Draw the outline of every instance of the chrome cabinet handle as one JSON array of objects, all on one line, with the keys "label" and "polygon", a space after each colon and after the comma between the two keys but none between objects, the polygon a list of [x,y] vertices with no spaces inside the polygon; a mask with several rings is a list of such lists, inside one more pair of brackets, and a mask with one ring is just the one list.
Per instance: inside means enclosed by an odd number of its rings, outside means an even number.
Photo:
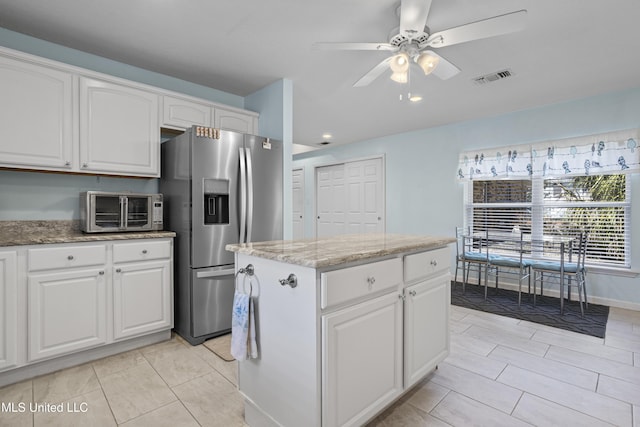
[{"label": "chrome cabinet handle", "polygon": [[292,272],[288,277],[287,279],[280,279],[279,281],[282,287],[288,285],[292,288],[295,288],[297,285],[297,278]]},{"label": "chrome cabinet handle", "polygon": [[104,271],[99,271],[99,275],[104,275]]},{"label": "chrome cabinet handle", "polygon": [[65,166],[70,166],[71,164],[71,162],[69,161],[65,161]]},{"label": "chrome cabinet handle", "polygon": [[433,259],[435,260],[431,260],[430,263],[431,265],[435,267],[436,265],[437,267],[437,260]]},{"label": "chrome cabinet handle", "polygon": [[115,271],[117,272],[115,273],[120,273],[121,271],[120,267],[119,269],[118,267]]},{"label": "chrome cabinet handle", "polygon": [[369,284],[372,285],[375,283],[375,277],[371,276],[370,277],[366,277],[368,278],[366,279]]},{"label": "chrome cabinet handle", "polygon": [[147,250],[145,248],[143,251],[142,249],[142,254],[147,254]]},{"label": "chrome cabinet handle", "polygon": [[74,258],[74,256],[72,255],[70,255],[66,258],[69,260],[73,260]]},{"label": "chrome cabinet handle", "polygon": [[82,168],[87,168],[88,166],[88,164],[87,163],[83,163],[82,166]]},{"label": "chrome cabinet handle", "polygon": [[409,294],[412,296],[416,296],[416,294],[417,294],[415,290],[411,290],[410,292],[409,290]]}]

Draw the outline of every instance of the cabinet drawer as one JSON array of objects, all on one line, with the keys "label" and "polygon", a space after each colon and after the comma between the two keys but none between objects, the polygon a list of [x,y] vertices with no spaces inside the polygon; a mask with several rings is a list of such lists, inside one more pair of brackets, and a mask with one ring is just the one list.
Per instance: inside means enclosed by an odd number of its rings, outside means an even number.
[{"label": "cabinet drawer", "polygon": [[87,266],[102,265],[106,263],[106,245],[83,245],[79,246],[75,246],[47,248],[28,249],[28,271],[35,271],[53,269],[81,267]]},{"label": "cabinet drawer", "polygon": [[449,268],[450,258],[450,249],[448,247],[405,256],[404,261],[404,282],[410,282],[425,278],[444,272]]},{"label": "cabinet drawer", "polygon": [[170,241],[162,241],[150,240],[148,241],[141,241],[129,243],[119,243],[113,245],[113,251],[114,263],[139,261],[170,258],[171,254],[171,245]]},{"label": "cabinet drawer", "polygon": [[321,307],[322,309],[384,290],[396,287],[402,282],[402,260],[398,258],[387,260],[339,270],[323,273],[321,275]]}]

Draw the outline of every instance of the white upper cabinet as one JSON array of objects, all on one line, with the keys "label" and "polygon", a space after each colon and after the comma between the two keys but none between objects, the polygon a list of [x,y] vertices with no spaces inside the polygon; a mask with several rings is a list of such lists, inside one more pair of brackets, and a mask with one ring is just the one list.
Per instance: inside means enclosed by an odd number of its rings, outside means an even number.
[{"label": "white upper cabinet", "polygon": [[214,121],[213,126],[217,128],[234,131],[247,134],[252,134],[254,135],[258,133],[258,120],[257,115],[253,115],[233,110],[216,107],[214,110]]},{"label": "white upper cabinet", "polygon": [[0,141],[0,166],[28,168],[42,168],[71,169],[73,165],[74,122],[73,113],[73,78],[72,74],[28,62],[0,56],[0,127],[2,134]]},{"label": "white upper cabinet", "polygon": [[160,141],[158,115],[158,95],[131,87],[86,77],[80,77],[80,170],[128,175],[159,176],[159,147]]},{"label": "white upper cabinet", "polygon": [[160,127],[183,130],[195,125],[219,128],[257,135],[258,127],[258,113],[216,104],[209,101],[110,76],[0,47],[0,126],[4,135],[0,139],[0,167],[52,171],[62,171],[78,173],[149,177],[160,177]]},{"label": "white upper cabinet", "polygon": [[162,119],[162,127],[174,128],[182,130],[190,127],[194,125],[210,127],[212,118],[212,107],[209,105],[171,96],[163,96]]}]

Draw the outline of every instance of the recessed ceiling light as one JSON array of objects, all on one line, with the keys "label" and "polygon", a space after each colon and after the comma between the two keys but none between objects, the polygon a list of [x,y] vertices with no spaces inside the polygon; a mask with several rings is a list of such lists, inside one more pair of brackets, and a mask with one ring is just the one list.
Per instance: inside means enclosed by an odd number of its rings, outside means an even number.
[{"label": "recessed ceiling light", "polygon": [[332,134],[328,133],[324,133],[322,136],[323,139],[330,139],[332,138]]},{"label": "recessed ceiling light", "polygon": [[421,95],[410,95],[408,99],[412,102],[418,102],[422,100],[423,99]]}]

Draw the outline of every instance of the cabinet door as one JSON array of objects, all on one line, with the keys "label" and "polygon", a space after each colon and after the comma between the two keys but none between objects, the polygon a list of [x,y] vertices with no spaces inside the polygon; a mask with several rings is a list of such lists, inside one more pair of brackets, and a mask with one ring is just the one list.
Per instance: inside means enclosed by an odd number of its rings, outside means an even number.
[{"label": "cabinet door", "polygon": [[21,168],[71,169],[73,165],[73,109],[72,105],[73,87],[73,78],[71,74],[46,67],[2,57],[0,57],[0,127],[2,134],[0,141],[0,165]]},{"label": "cabinet door", "polygon": [[14,366],[17,359],[17,293],[16,252],[0,252],[0,370]]},{"label": "cabinet door", "polygon": [[86,171],[124,175],[159,176],[159,147],[160,143],[158,109],[158,96],[153,93],[126,86],[84,77],[80,78],[80,171]]},{"label": "cabinet door", "polygon": [[322,316],[322,373],[323,377],[322,390],[322,417],[324,426],[360,425],[384,407],[402,392],[402,303],[397,292],[393,292],[330,314]]},{"label": "cabinet door", "polygon": [[449,347],[449,330],[448,326],[450,297],[450,275],[446,274],[430,280],[421,282],[407,288],[405,294],[405,388],[409,387],[419,380],[436,367],[436,365],[448,355]]},{"label": "cabinet door", "polygon": [[116,265],[113,272],[114,294],[114,338],[119,339],[154,331],[171,328],[173,324],[171,273],[171,264],[170,260],[159,261],[120,265]]},{"label": "cabinet door", "polygon": [[234,131],[246,134],[257,134],[257,119],[255,116],[231,110],[227,110],[219,107],[214,108],[214,127],[217,128]]},{"label": "cabinet door", "polygon": [[28,276],[28,300],[29,360],[34,361],[95,346],[106,343],[106,282],[104,270],[99,268],[38,274]]},{"label": "cabinet door", "polygon": [[162,126],[175,128],[183,130],[195,125],[210,127],[211,125],[212,107],[207,105],[169,96],[163,96],[163,121]]}]

